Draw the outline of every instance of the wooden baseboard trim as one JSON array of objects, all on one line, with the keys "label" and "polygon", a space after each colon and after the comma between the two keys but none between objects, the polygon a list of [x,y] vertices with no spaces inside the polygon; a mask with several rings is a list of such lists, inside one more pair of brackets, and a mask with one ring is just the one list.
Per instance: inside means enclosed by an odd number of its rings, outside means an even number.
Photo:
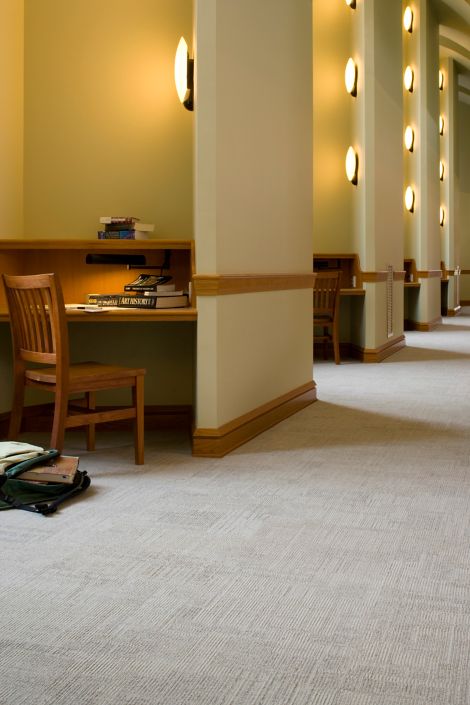
[{"label": "wooden baseboard trim", "polygon": [[193,433],[193,455],[200,457],[222,457],[264,431],[316,401],[316,383],[312,381],[285,394],[218,428],[196,428]]},{"label": "wooden baseboard trim", "polygon": [[447,314],[445,314],[449,317],[454,317],[460,314],[461,310],[461,305],[459,305],[453,308],[448,308],[447,310]]},{"label": "wooden baseboard trim", "polygon": [[365,363],[377,363],[382,361],[402,349],[406,344],[405,335],[401,335],[398,337],[389,341],[381,346],[373,349],[359,347],[352,345],[351,350],[353,356]]},{"label": "wooden baseboard trim", "polygon": [[[193,417],[193,409],[191,405],[147,405],[145,409],[145,430],[170,429],[184,429],[190,431]],[[53,404],[42,404],[25,407],[22,426],[22,433],[50,432],[52,426]],[[98,424],[99,431],[131,429],[133,424],[132,419]],[[8,432],[9,412],[0,414],[0,437],[5,438]],[[101,410],[112,408],[103,406],[97,409]],[[72,432],[77,429],[67,429],[67,433]]]},{"label": "wooden baseboard trim", "polygon": [[405,321],[405,330],[412,330],[424,332],[428,332],[434,330],[438,325],[442,323],[442,318],[443,317],[439,316],[434,319],[428,322],[420,322],[414,321],[407,319]]},{"label": "wooden baseboard trim", "polygon": [[460,302],[460,306],[470,306],[470,298],[469,300],[465,300],[461,299]]},{"label": "wooden baseboard trim", "polygon": [[[391,341],[376,349],[366,349],[355,344],[346,342],[340,343],[340,351],[341,361],[352,358],[361,362],[368,363],[379,362],[393,354],[406,345],[405,335],[401,336]],[[323,354],[321,350],[318,350],[314,358],[319,360],[323,359]],[[331,344],[328,360],[333,363],[332,345]]]}]

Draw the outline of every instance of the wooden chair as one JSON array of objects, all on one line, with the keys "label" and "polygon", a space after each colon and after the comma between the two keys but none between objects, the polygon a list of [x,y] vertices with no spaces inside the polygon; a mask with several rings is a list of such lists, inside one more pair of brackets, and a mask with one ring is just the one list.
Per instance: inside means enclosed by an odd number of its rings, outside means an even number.
[{"label": "wooden chair", "polygon": [[[328,345],[332,342],[333,346],[335,363],[340,365],[339,334],[339,300],[341,271],[318,271],[316,274],[313,292],[313,311],[314,341],[323,342],[324,358],[327,359]],[[322,328],[322,334],[315,334],[315,328]]]},{"label": "wooden chair", "polygon": [[[27,276],[3,276],[9,310],[14,362],[14,387],[8,439],[16,439],[20,432],[23,411],[25,387],[35,387],[55,394],[54,415],[50,446],[63,451],[65,428],[87,426],[87,450],[95,450],[95,424],[100,422],[134,418],[135,464],[144,464],[144,377],[146,370],[102,364],[96,362],[70,363],[67,322],[62,291],[57,276],[51,273]],[[95,411],[95,391],[129,386],[132,390],[132,406],[104,411]],[[69,409],[69,394],[84,393],[84,398],[72,401]],[[26,363],[34,363],[34,368],[29,367]]]}]

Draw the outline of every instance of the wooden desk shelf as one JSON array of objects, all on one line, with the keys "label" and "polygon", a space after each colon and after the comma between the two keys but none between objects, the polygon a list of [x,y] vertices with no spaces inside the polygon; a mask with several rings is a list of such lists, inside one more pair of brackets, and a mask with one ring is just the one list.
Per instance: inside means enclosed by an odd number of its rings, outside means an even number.
[{"label": "wooden desk shelf", "polygon": [[[189,240],[41,240],[0,240],[0,272],[19,275],[55,272],[60,277],[65,303],[85,303],[88,293],[118,293],[123,291],[124,285],[136,278],[139,272],[155,273],[155,267],[162,264],[166,251],[170,251],[170,266],[168,273],[172,275],[176,288],[186,290],[192,280],[194,264],[194,242]],[[125,309],[94,314],[76,310],[66,312],[70,321],[176,321],[197,320],[195,307],[182,309],[163,309],[147,311]],[[124,264],[86,264],[86,254],[107,254],[145,255],[146,265],[130,269]],[[0,286],[0,320],[7,320],[5,295]]]},{"label": "wooden desk shelf", "polygon": [[365,297],[365,293],[366,293],[364,289],[354,288],[341,288],[340,291],[340,296],[348,296],[361,297]]},{"label": "wooden desk shelf", "polygon": [[405,280],[404,281],[405,287],[412,285],[418,284],[419,287],[416,263],[414,259],[404,259]]},{"label": "wooden desk shelf", "polygon": [[359,259],[357,254],[314,254],[313,259],[313,266],[314,272],[337,270],[341,270],[341,282],[340,297],[365,297],[365,290],[362,283],[362,273],[360,268]]}]

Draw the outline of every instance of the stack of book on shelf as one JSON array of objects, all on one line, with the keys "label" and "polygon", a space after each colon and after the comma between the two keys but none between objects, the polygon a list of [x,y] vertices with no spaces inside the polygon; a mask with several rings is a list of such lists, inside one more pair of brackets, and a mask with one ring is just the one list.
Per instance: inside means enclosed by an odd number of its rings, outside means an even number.
[{"label": "stack of book on shelf", "polygon": [[46,483],[73,484],[76,475],[78,470],[79,460],[78,456],[60,455],[51,460],[42,464],[36,465],[21,473],[20,480],[27,480],[40,483]]},{"label": "stack of book on shelf", "polygon": [[160,308],[179,308],[188,306],[188,294],[181,290],[177,291],[171,276],[154,275],[141,273],[135,280],[124,286],[124,293],[108,294],[87,294],[87,304],[109,307],[113,306],[124,308],[155,309]]},{"label": "stack of book on shelf", "polygon": [[149,235],[154,229],[154,224],[149,224],[141,223],[139,218],[131,216],[104,216],[100,218],[100,224],[105,228],[98,231],[98,239],[147,239]]}]

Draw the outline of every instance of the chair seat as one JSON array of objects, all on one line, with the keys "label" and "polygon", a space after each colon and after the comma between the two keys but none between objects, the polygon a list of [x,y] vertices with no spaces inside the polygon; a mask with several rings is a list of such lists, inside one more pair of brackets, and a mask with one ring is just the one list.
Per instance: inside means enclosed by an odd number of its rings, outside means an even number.
[{"label": "chair seat", "polygon": [[322,325],[330,323],[333,323],[333,317],[329,315],[323,315],[325,316],[319,315],[315,315],[313,321],[315,326],[316,325]]},{"label": "chair seat", "polygon": [[[76,363],[69,366],[69,372],[70,390],[76,389],[79,390],[86,387],[91,382],[95,383],[108,382],[111,380],[123,380],[123,386],[126,386],[126,381],[137,376],[144,375],[146,370],[142,368],[132,368],[113,365],[108,365],[95,362],[86,362],[82,363]],[[35,369],[27,369],[24,376],[31,381],[54,385],[56,384],[56,366],[52,366]]]}]

